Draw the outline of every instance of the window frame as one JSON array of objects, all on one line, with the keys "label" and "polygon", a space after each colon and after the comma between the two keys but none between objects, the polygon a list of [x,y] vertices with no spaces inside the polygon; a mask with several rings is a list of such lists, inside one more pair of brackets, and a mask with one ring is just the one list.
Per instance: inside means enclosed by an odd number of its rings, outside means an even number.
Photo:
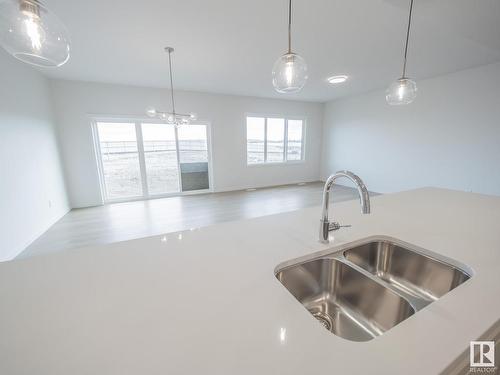
[{"label": "window frame", "polygon": [[[144,151],[144,146],[142,140],[142,124],[165,124],[165,122],[158,119],[140,116],[114,116],[94,114],[89,114],[88,117],[90,123],[94,147],[94,152],[98,173],[102,205],[116,203],[137,201],[154,199],[177,196],[202,194],[214,191],[213,182],[212,136],[212,127],[210,121],[202,120],[197,120],[195,125],[202,125],[206,126],[207,138],[208,171],[209,189],[182,192],[180,170],[179,171],[179,192],[175,192],[162,194],[149,194],[149,189],[147,189],[147,172],[145,168]],[[107,195],[107,189],[104,174],[98,129],[97,124],[100,123],[130,123],[135,125],[136,133],[136,140],[138,149],[141,174],[141,182],[143,189],[143,195],[124,198],[109,198]],[[179,153],[177,130],[175,128],[177,153]],[[177,155],[178,165],[180,169],[179,155]],[[146,181],[146,190],[144,190],[144,184]],[[139,132],[140,134],[140,143],[139,140]]]},{"label": "window frame", "polygon": [[[298,116],[273,115],[269,115],[254,113],[245,113],[244,121],[245,131],[245,140],[246,162],[247,167],[274,166],[285,165],[300,164],[305,162],[306,128],[306,124],[307,120],[306,117]],[[249,117],[262,118],[264,119],[264,162],[249,163],[248,152],[248,122],[247,120]],[[268,119],[284,119],[284,147],[283,160],[271,162],[267,161],[267,129]],[[302,121],[301,156],[299,160],[288,160],[288,124],[290,120],[295,121]]]}]

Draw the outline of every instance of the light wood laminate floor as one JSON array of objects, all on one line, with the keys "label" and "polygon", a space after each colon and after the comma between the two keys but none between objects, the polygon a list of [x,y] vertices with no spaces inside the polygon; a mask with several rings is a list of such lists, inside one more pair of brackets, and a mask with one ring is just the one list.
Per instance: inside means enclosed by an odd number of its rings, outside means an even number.
[{"label": "light wood laminate floor", "polygon": [[[82,247],[109,243],[191,229],[223,222],[256,217],[290,211],[321,204],[323,183],[316,182],[303,185],[290,185],[259,189],[255,191],[239,191],[174,197],[142,201],[112,204],[102,206],[72,210],[62,218],[17,257],[21,258],[39,255]],[[357,190],[341,186],[334,186],[333,201],[342,201],[357,198]]]}]

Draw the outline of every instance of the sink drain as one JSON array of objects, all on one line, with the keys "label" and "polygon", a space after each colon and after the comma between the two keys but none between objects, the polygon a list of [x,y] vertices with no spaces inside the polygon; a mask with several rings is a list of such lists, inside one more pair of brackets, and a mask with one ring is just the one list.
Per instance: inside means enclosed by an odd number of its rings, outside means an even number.
[{"label": "sink drain", "polygon": [[332,327],[332,322],[331,318],[327,315],[320,312],[314,314],[313,315],[323,327],[330,331],[331,331]]}]

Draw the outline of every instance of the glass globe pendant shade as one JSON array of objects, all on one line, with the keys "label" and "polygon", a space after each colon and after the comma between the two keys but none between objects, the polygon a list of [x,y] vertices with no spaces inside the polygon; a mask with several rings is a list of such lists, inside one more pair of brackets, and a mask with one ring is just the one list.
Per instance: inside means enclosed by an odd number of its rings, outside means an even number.
[{"label": "glass globe pendant shade", "polygon": [[37,0],[0,0],[0,44],[5,50],[18,59],[27,63],[44,67],[58,67],[64,64],[69,60],[70,54],[70,42],[68,33],[65,27],[56,16],[45,7],[42,3]]},{"label": "glass globe pendant shade", "polygon": [[386,92],[386,100],[388,104],[393,105],[405,105],[413,102],[417,95],[417,87],[416,82],[408,78],[403,77],[399,79],[390,85]]},{"label": "glass globe pendant shade", "polygon": [[301,56],[294,53],[287,53],[279,58],[274,64],[272,73],[273,79],[273,85],[276,91],[282,93],[292,93],[299,92],[304,86],[308,78],[307,71],[307,65],[305,61]]}]

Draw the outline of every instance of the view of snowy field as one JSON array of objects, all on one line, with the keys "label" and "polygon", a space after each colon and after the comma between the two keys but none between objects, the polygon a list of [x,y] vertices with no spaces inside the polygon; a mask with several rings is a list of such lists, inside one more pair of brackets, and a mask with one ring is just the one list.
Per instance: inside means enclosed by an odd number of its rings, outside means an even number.
[{"label": "view of snowy field", "polygon": [[[193,124],[176,128],[172,125],[156,123],[112,122],[98,122],[97,127],[105,189],[106,201],[148,196],[159,196],[183,191],[202,190],[209,188],[208,163],[208,129],[206,125]],[[302,160],[302,153],[303,120],[287,120],[280,118],[266,118],[248,117],[247,122],[247,145],[246,156],[248,164],[276,163]],[[179,175],[181,170],[183,178]],[[139,148],[139,142],[143,147]]]},{"label": "view of snowy field", "polygon": [[[141,196],[143,194],[141,180],[138,151],[136,142],[101,142],[101,151],[106,187],[109,199],[115,199],[123,197]],[[144,145],[147,180],[150,195],[158,195],[179,192],[179,174],[175,141],[145,141]],[[193,140],[191,141],[179,141],[179,153],[180,163],[191,163],[208,162],[206,140]],[[248,142],[248,164],[260,163],[264,162],[264,146],[262,141]],[[284,149],[283,142],[268,142],[268,162],[282,162]],[[301,142],[288,142],[287,160],[301,160]]]},{"label": "view of snowy field", "polygon": [[[101,142],[101,151],[106,187],[109,199],[138,196],[143,195],[137,146],[136,142]],[[156,195],[179,192],[179,174],[175,141],[144,141],[144,147],[145,163],[149,194]],[[194,140],[192,141],[179,141],[179,157],[181,163],[191,163],[208,162],[206,140]]]},{"label": "view of snowy field", "polygon": [[[181,191],[179,171],[181,166],[191,165],[190,169],[203,168],[207,171],[208,155],[208,134],[206,125],[193,124],[176,128],[172,125],[157,123],[111,122],[98,122],[97,127],[105,188],[106,200],[112,200],[148,196],[158,196]],[[139,142],[143,147],[139,148]],[[205,178],[208,179],[208,171]],[[200,177],[198,172],[198,182]]]},{"label": "view of snowy field", "polygon": [[[247,117],[247,164],[274,163],[289,161],[300,161],[302,158],[302,149],[303,121],[290,119],[286,120],[281,118]],[[287,149],[285,151],[285,143]]]},{"label": "view of snowy field", "polygon": [[[254,140],[248,139],[247,146],[248,164],[255,164],[264,163],[264,142],[260,140]],[[284,162],[284,141],[267,141],[267,162]],[[296,161],[301,160],[301,141],[288,141],[287,161]]]}]

